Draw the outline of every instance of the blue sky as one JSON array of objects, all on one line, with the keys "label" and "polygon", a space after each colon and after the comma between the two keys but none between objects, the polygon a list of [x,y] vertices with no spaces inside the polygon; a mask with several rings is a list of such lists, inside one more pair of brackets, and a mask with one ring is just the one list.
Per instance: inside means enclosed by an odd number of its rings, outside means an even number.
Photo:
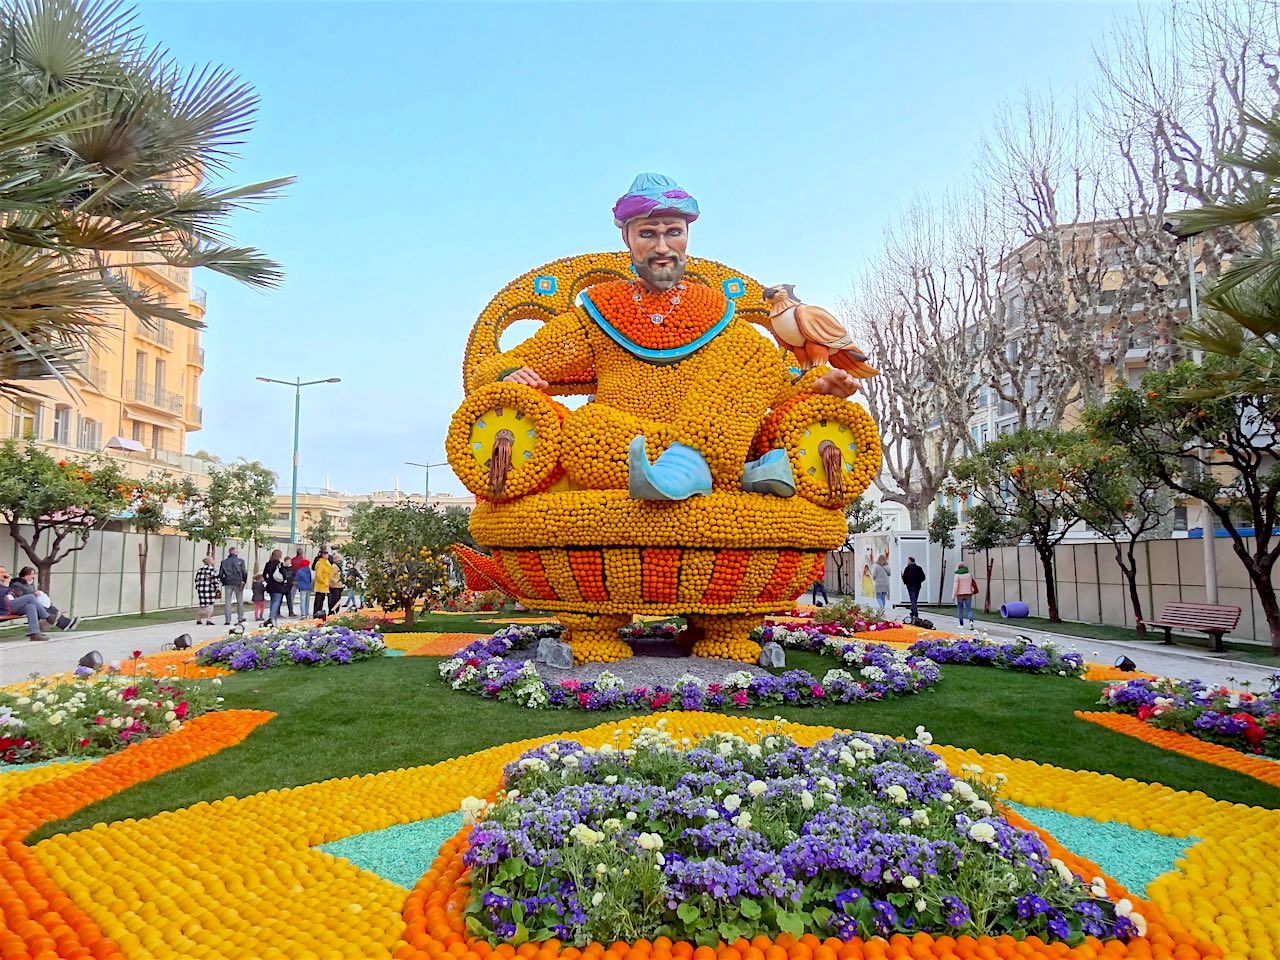
[{"label": "blue sky", "polygon": [[[608,211],[638,171],[671,174],[698,199],[704,213],[691,232],[691,253],[722,260],[764,282],[793,282],[804,300],[831,306],[875,249],[884,228],[913,197],[964,183],[980,136],[1001,103],[1029,88],[1070,92],[1091,82],[1094,49],[1115,17],[1131,15],[1135,6],[1098,3],[559,4],[229,3],[142,3],[142,23],[184,63],[220,62],[231,67],[261,92],[260,118],[233,172],[237,183],[295,174],[299,180],[285,198],[236,220],[237,237],[281,261],[289,275],[280,290],[261,294],[204,271],[196,280],[209,290],[204,431],[188,436],[188,449],[261,459],[288,489],[293,391],[255,382],[255,376],[343,379],[304,390],[300,486],[361,490],[422,487],[422,473],[401,461],[441,462],[449,417],[461,398],[459,365],[469,325],[493,293],[515,275],[557,256],[621,246]],[[432,491],[463,492],[445,468],[432,471]]]}]

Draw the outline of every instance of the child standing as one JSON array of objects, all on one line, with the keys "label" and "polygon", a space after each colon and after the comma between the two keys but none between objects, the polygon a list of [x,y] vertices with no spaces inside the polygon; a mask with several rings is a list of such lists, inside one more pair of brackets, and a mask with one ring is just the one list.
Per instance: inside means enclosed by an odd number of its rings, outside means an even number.
[{"label": "child standing", "polygon": [[255,622],[261,622],[265,619],[266,585],[264,578],[260,573],[254,577],[252,584],[252,595],[254,618]]}]

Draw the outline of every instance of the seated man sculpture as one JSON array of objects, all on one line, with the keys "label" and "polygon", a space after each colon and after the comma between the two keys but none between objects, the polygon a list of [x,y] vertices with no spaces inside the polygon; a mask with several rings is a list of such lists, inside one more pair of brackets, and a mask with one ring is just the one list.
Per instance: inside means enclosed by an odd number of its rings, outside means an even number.
[{"label": "seated man sculpture", "polygon": [[[597,284],[581,294],[581,308],[550,320],[529,340],[484,362],[476,372],[471,385],[503,380],[545,390],[549,381],[593,369],[599,382],[593,403],[566,415],[564,467],[571,482],[584,489],[627,489],[635,499],[676,501],[717,490],[742,490],[786,497],[797,492],[787,453],[775,449],[749,460],[749,447],[766,412],[799,391],[778,349],[749,323],[734,316],[733,301],[712,287],[684,282],[690,224],[700,216],[696,200],[666,176],[641,173],[612,210],[630,256],[636,279]],[[831,370],[809,381],[808,392],[849,398],[857,389],[857,380],[844,370]]]}]

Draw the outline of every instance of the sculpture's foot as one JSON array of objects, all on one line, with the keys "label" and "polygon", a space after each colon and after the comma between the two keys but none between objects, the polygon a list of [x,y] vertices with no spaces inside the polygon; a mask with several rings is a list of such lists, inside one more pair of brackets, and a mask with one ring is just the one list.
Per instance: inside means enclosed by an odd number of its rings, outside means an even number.
[{"label": "sculpture's foot", "polygon": [[697,450],[681,443],[673,443],[653,464],[649,464],[644,436],[634,437],[628,447],[629,469],[629,494],[634,500],[679,501],[698,495],[708,495],[712,489],[712,475],[706,460]]},{"label": "sculpture's foot", "polygon": [[758,663],[761,649],[760,644],[750,639],[751,632],[763,623],[763,616],[750,614],[726,614],[722,615],[692,615],[688,617],[689,628],[697,637],[691,651],[692,656],[734,660],[749,663]]},{"label": "sculpture's foot", "polygon": [[761,493],[781,497],[790,497],[796,495],[796,486],[790,460],[785,450],[776,449],[769,451],[757,460],[745,463],[741,483],[743,491]]},{"label": "sculpture's foot", "polygon": [[614,662],[632,657],[631,647],[618,636],[618,630],[631,622],[631,616],[626,614],[559,614],[558,618],[567,631],[563,638],[573,651],[575,663],[594,662]]}]

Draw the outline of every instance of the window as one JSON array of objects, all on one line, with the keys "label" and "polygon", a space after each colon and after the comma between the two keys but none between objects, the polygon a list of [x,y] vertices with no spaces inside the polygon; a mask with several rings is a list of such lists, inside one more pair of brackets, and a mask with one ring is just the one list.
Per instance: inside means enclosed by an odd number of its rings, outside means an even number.
[{"label": "window", "polygon": [[70,444],[72,409],[69,405],[61,404],[55,408],[53,423],[52,442],[65,446]]},{"label": "window", "polygon": [[140,386],[146,382],[147,368],[147,355],[144,351],[138,350],[135,355],[135,379]]},{"label": "window", "polygon": [[32,401],[16,401],[14,407],[11,436],[16,438],[35,439],[39,437],[40,405]]},{"label": "window", "polygon": [[82,417],[79,422],[77,432],[77,446],[83,450],[98,450],[101,443],[101,424],[89,418]]},{"label": "window", "polygon": [[160,358],[156,358],[154,365],[155,376],[154,383],[158,390],[163,389],[165,381],[165,360]]},{"label": "window", "polygon": [[157,452],[163,449],[164,439],[165,432],[163,428],[157,425],[152,425],[152,442],[151,444],[153,452]]},{"label": "window", "polygon": [[140,422],[134,421],[132,428],[132,439],[139,442],[144,442],[144,425]]},{"label": "window", "polygon": [[1173,529],[1179,531],[1186,531],[1188,528],[1188,509],[1184,506],[1177,506],[1173,508],[1172,525]]},{"label": "window", "polygon": [[1145,367],[1130,367],[1127,371],[1127,382],[1129,387],[1135,389],[1140,389],[1142,385],[1142,378],[1147,371]]}]

